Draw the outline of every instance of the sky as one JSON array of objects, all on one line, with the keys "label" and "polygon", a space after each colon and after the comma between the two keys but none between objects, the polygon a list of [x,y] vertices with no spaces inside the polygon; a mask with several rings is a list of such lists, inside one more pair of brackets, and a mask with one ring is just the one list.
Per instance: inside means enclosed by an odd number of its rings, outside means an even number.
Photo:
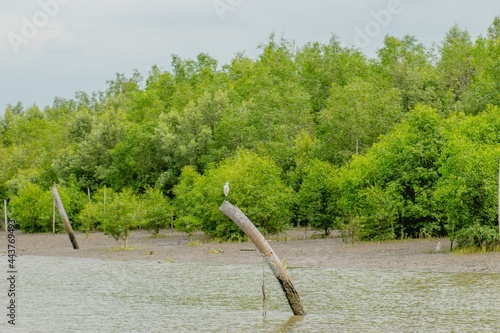
[{"label": "sky", "polygon": [[169,71],[173,53],[184,59],[194,58],[200,53],[207,53],[223,65],[229,63],[240,51],[253,58],[259,55],[259,45],[267,42],[271,34],[293,41],[298,48],[309,42],[328,43],[332,35],[338,36],[343,45],[356,47],[369,57],[375,57],[386,35],[401,37],[411,35],[427,46],[438,45],[454,24],[467,29],[473,38],[486,33],[495,16],[500,15],[500,5],[497,0],[456,1],[448,0],[339,0],[335,1],[319,0],[302,1],[288,0],[45,0],[1,0],[0,8],[0,113],[9,105],[21,101],[25,107],[35,104],[41,107],[52,105],[55,97],[73,98],[77,91],[91,92],[106,89],[106,81],[114,79],[117,72],[130,76],[135,68],[146,75],[154,64]]}]

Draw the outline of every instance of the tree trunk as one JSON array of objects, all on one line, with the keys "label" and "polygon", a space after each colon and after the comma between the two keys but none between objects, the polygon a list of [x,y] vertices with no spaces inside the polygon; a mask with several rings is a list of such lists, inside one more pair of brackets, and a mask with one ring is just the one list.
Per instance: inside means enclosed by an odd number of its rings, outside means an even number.
[{"label": "tree trunk", "polygon": [[55,236],[56,232],[56,202],[57,201],[53,200],[53,204],[52,219],[52,226],[53,236]]},{"label": "tree trunk", "polygon": [[281,286],[285,294],[294,315],[306,315],[303,304],[297,291],[293,285],[288,273],[282,263],[274,252],[269,244],[263,236],[250,220],[245,215],[240,209],[234,206],[227,201],[224,201],[219,209],[222,212],[232,220],[240,227],[266,259],[267,262]]},{"label": "tree trunk", "polygon": [[51,191],[62,220],[65,228],[67,232],[73,247],[73,249],[79,249],[79,247],[74,233],[70,222],[58,192],[56,186],[53,186],[52,191]]}]

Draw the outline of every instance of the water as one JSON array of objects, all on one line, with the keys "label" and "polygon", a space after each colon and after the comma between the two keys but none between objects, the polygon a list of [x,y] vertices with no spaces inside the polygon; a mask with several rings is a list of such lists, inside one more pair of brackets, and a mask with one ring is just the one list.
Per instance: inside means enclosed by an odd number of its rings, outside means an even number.
[{"label": "water", "polygon": [[[7,325],[6,310],[0,325],[0,332],[118,332],[329,332],[338,331],[361,332],[405,332],[409,331],[438,332],[500,331],[499,301],[500,289],[500,274],[427,273],[377,270],[323,269],[297,268],[290,270],[290,275],[303,300],[309,314],[304,317],[294,317],[278,284],[267,266],[264,279],[267,291],[267,319],[262,316],[261,286],[263,277],[263,265],[212,265],[138,261],[118,261],[93,259],[23,256],[18,258],[19,273],[16,287],[19,293],[16,328]],[[2,278],[0,300],[4,310],[7,304],[7,283]]]}]

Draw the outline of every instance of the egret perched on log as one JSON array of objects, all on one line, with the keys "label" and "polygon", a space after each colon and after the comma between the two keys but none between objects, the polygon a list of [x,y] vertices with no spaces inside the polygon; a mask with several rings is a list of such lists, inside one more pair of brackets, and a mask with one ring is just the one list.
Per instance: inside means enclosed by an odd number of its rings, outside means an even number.
[{"label": "egret perched on log", "polygon": [[226,182],[223,189],[224,189],[225,200],[227,201],[228,196],[229,192],[230,188],[229,190],[229,184],[231,183],[227,182]]}]

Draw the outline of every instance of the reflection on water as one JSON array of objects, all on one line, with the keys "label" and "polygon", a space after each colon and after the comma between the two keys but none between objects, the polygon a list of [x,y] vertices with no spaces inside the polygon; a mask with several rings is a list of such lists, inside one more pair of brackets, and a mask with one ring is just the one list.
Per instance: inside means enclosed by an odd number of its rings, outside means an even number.
[{"label": "reflection on water", "polygon": [[[380,270],[353,270],[297,268],[289,271],[309,314],[304,317],[292,316],[287,302],[271,272],[266,273],[267,305],[267,318],[262,318],[262,265],[212,265],[131,261],[113,261],[94,259],[37,257],[23,256],[18,258],[19,274],[18,324],[15,329],[7,327],[5,318],[0,324],[0,332],[192,332],[325,332],[340,331],[359,332],[382,331],[499,331],[498,300],[500,293],[500,274],[488,274],[422,273]],[[2,278],[1,290],[6,290],[6,283]],[[2,303],[7,304],[6,296],[1,296]]]}]

